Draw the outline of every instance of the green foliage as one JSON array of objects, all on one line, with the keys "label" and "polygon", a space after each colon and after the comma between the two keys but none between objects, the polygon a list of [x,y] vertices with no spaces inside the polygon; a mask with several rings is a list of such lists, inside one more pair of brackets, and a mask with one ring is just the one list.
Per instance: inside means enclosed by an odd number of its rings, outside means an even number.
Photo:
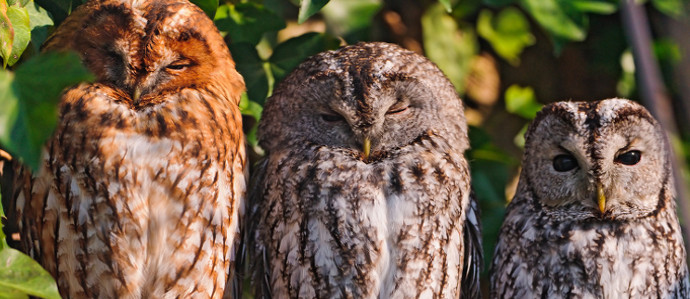
[{"label": "green foliage", "polygon": [[218,0],[191,0],[189,1],[200,7],[209,18],[214,19],[214,17],[218,8],[219,2]]},{"label": "green foliage", "polygon": [[329,2],[329,0],[300,0],[300,5],[298,18],[298,22],[301,23],[305,22],[308,18],[315,14]]},{"label": "green foliage", "polygon": [[500,12],[494,17],[493,13],[488,10],[482,10],[478,16],[477,25],[477,30],[480,36],[490,42],[496,53],[514,65],[519,64],[519,58],[524,48],[533,45],[536,41],[530,30],[529,22],[519,10],[513,7],[507,7]]},{"label": "green foliage", "polygon": [[254,45],[258,44],[265,33],[279,30],[285,27],[285,21],[273,12],[261,5],[253,3],[240,3],[236,5],[229,4],[221,5],[216,13],[215,22],[219,30],[227,33],[231,43],[248,43]]},{"label": "green foliage", "polygon": [[505,94],[506,110],[511,113],[516,114],[530,120],[536,116],[537,112],[541,110],[542,105],[537,102],[534,91],[531,87],[521,87],[517,85],[512,85],[506,90]]},{"label": "green foliage", "polygon": [[79,57],[74,53],[48,53],[33,58],[25,62],[13,73],[6,71],[0,71],[0,106],[7,108],[0,110],[0,142],[6,149],[22,158],[24,162],[34,170],[38,169],[42,146],[50,135],[57,120],[56,107],[60,94],[64,88],[79,82],[92,79],[92,75],[81,65]]}]

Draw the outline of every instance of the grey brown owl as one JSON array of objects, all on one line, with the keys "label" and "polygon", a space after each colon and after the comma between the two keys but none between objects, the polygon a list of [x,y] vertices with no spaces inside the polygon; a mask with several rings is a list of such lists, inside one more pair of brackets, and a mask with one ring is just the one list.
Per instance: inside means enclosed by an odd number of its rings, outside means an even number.
[{"label": "grey brown owl", "polygon": [[463,290],[468,297],[478,296],[478,268],[481,264],[481,248],[476,203],[471,195],[469,169],[463,153],[469,147],[462,103],[451,84],[434,64],[423,57],[392,44],[380,43],[361,43],[313,56],[305,61],[280,84],[266,104],[259,130],[259,141],[267,155],[253,175],[257,179],[250,191],[251,217],[249,236],[259,297],[294,298],[457,298]]},{"label": "grey brown owl", "polygon": [[46,50],[76,50],[84,63],[97,76],[94,83],[80,85],[67,90],[62,95],[57,129],[48,144],[42,169],[31,178],[24,178],[22,188],[17,191],[17,204],[25,250],[42,264],[57,280],[60,293],[67,298],[219,298],[223,295],[226,283],[233,275],[234,252],[240,231],[239,224],[246,188],[244,143],[238,102],[244,87],[243,79],[236,71],[230,53],[212,21],[197,7],[185,0],[138,1],[134,0],[93,0],[81,6],[65,20],[46,44]]},{"label": "grey brown owl", "polygon": [[685,250],[675,208],[669,153],[662,128],[642,106],[628,100],[610,99],[596,102],[561,102],[546,106],[538,115],[527,131],[523,167],[515,197],[508,206],[506,218],[501,230],[491,270],[492,298],[690,298]]}]

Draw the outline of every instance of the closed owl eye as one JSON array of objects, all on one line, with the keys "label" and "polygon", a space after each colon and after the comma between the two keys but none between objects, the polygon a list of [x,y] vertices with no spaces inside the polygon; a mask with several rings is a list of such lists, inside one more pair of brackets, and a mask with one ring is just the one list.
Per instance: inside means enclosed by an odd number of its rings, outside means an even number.
[{"label": "closed owl eye", "polygon": [[410,105],[406,102],[402,101],[398,101],[398,102],[390,107],[386,113],[388,115],[400,114],[408,110],[409,106]]},{"label": "closed owl eye", "polygon": [[171,70],[181,70],[185,69],[194,65],[194,63],[190,60],[185,58],[181,58],[170,64],[166,66],[166,69]]}]

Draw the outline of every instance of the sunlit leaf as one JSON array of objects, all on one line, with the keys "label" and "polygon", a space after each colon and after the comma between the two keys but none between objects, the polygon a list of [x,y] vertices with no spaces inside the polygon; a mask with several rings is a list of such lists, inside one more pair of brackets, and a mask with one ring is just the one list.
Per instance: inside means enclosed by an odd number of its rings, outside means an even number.
[{"label": "sunlit leaf", "polygon": [[277,31],[285,27],[285,21],[274,13],[263,6],[255,3],[247,2],[249,3],[240,3],[236,5],[228,4],[220,6],[216,15],[215,22],[219,30],[227,32],[232,43],[236,43],[247,42],[255,46],[259,42],[265,32]]},{"label": "sunlit leaf", "polygon": [[276,83],[280,82],[286,75],[296,67],[305,59],[322,51],[335,49],[339,47],[340,41],[336,38],[330,35],[321,33],[311,32],[285,41],[277,46],[274,50],[269,60],[274,79]]},{"label": "sunlit leaf", "polygon": [[600,14],[609,14],[614,13],[617,9],[617,4],[613,2],[609,1],[593,0],[573,0],[569,2],[573,7],[581,12],[584,12]]},{"label": "sunlit leaf", "polygon": [[[522,7],[540,24],[542,28],[551,34],[556,43],[564,40],[581,41],[585,39],[586,35],[587,20],[586,15],[570,6],[565,1],[553,0],[521,0]],[[557,47],[556,52],[560,49]]]},{"label": "sunlit leaf", "polygon": [[[249,99],[259,103],[264,103],[268,93],[269,88],[268,83],[268,78],[264,66],[264,62],[259,56],[254,46],[248,43],[231,43],[229,46],[231,52],[236,62],[236,68],[244,78]],[[241,59],[237,59],[237,57],[241,57]]]},{"label": "sunlit leaf", "polygon": [[13,75],[6,72],[3,76],[12,80],[2,81],[6,84],[0,84],[0,102],[12,107],[9,113],[0,114],[0,142],[11,152],[20,156],[33,170],[37,170],[40,163],[40,157],[41,149],[45,141],[51,134],[57,120],[56,107],[63,89],[82,81],[92,80],[94,78],[81,63],[77,54],[71,53],[49,53],[37,56],[27,61],[20,66]]},{"label": "sunlit leaf", "polygon": [[214,18],[215,14],[219,4],[219,0],[191,0],[189,1],[201,8],[208,17],[212,19]]},{"label": "sunlit leaf", "polygon": [[29,16],[30,20],[31,36],[31,42],[33,46],[37,53],[40,47],[47,37],[48,35],[48,28],[53,25],[53,21],[50,16],[48,12],[44,9],[36,4],[36,3],[32,1],[26,6]]},{"label": "sunlit leaf", "polygon": [[457,91],[462,93],[464,89],[466,77],[470,69],[471,58],[475,55],[477,51],[476,38],[471,30],[461,30],[453,17],[447,14],[444,8],[439,4],[435,4],[426,11],[421,20],[423,32],[424,49],[427,56],[431,60],[437,64],[454,85]]},{"label": "sunlit leaf", "polygon": [[324,6],[330,1],[328,0],[300,0],[300,5],[298,17],[298,23],[302,23],[310,17],[318,12]]},{"label": "sunlit leaf", "polygon": [[14,31],[11,24],[9,17],[7,15],[7,10],[8,8],[6,0],[0,0],[0,56],[3,60],[3,67],[6,67],[8,58],[10,56],[12,49],[12,45],[14,37]]},{"label": "sunlit leaf", "polygon": [[477,30],[480,36],[490,42],[496,53],[514,65],[519,63],[519,58],[524,48],[535,44],[535,39],[530,30],[529,23],[522,13],[517,9],[512,7],[508,7],[497,14],[495,19],[492,12],[488,10],[482,10],[479,15],[477,22]]},{"label": "sunlit leaf", "polygon": [[506,111],[519,115],[527,119],[533,120],[537,113],[543,106],[537,102],[534,91],[531,87],[521,87],[517,85],[511,85],[505,92]]},{"label": "sunlit leaf", "polygon": [[34,296],[53,299],[61,298],[58,291],[57,286],[51,275],[41,267],[38,263],[28,256],[12,248],[5,248],[0,251],[0,290],[17,291]]},{"label": "sunlit leaf", "polygon": [[19,59],[21,55],[26,48],[31,39],[30,21],[28,12],[26,8],[17,6],[9,6],[7,10],[7,16],[9,19],[14,32],[11,54],[8,57],[4,57],[8,66],[14,65]]},{"label": "sunlit leaf", "polygon": [[682,17],[688,13],[685,9],[684,2],[683,0],[652,0],[652,5],[658,10],[671,17],[678,18]]},{"label": "sunlit leaf", "polygon": [[450,0],[439,0],[439,4],[440,2],[448,13],[452,12],[452,5]]},{"label": "sunlit leaf", "polygon": [[328,26],[330,32],[353,42],[360,40],[357,35],[349,39],[349,35],[360,30],[365,30],[372,25],[372,20],[383,6],[382,0],[348,0],[346,1],[333,1],[323,8],[322,13]]}]

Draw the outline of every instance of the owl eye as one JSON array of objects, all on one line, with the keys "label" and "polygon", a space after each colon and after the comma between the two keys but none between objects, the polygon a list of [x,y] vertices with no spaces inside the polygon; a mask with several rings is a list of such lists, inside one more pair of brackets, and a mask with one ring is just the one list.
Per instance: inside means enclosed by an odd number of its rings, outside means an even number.
[{"label": "owl eye", "polygon": [[560,172],[564,172],[569,171],[578,167],[578,164],[575,158],[571,155],[559,155],[554,158],[553,163],[553,167],[556,171]]},{"label": "owl eye", "polygon": [[388,111],[385,113],[388,115],[399,114],[405,112],[408,108],[409,106],[405,103],[399,103],[390,107]]},{"label": "owl eye", "polygon": [[342,121],[345,119],[340,115],[336,114],[321,114],[321,118],[326,122],[330,122],[330,123]]},{"label": "owl eye", "polygon": [[186,59],[180,59],[166,66],[166,69],[171,70],[180,70],[184,69],[193,65],[193,64],[190,60]]},{"label": "owl eye", "polygon": [[638,163],[641,159],[641,152],[638,150],[631,150],[620,155],[615,158],[615,162],[624,164],[625,165],[634,165]]}]

